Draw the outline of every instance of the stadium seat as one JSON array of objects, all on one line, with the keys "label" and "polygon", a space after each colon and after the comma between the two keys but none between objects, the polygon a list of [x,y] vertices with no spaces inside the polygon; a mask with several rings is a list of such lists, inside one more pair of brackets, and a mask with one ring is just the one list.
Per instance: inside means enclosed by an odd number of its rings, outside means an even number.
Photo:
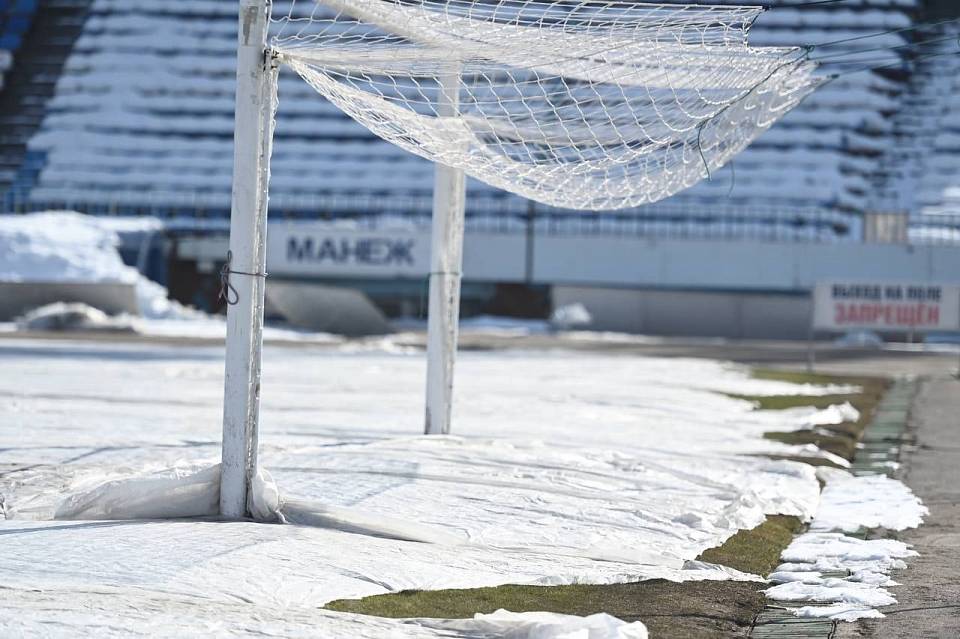
[{"label": "stadium seat", "polygon": [[[29,197],[38,203],[79,197],[93,205],[144,202],[173,209],[192,197],[205,197],[227,211],[231,188],[236,24],[235,5],[201,0],[145,0],[134,3],[118,0],[96,0],[62,75],[40,131],[29,142],[30,150],[45,155],[44,165],[32,167],[37,178]],[[895,75],[867,72],[845,76],[821,88],[733,161],[734,167],[671,199],[663,207],[694,212],[718,208],[863,212],[876,205],[870,196],[905,123],[889,116],[907,104],[912,86]],[[271,201],[298,202],[306,210],[333,198],[347,211],[369,193],[420,200],[432,190],[433,168],[429,163],[377,139],[324,100],[291,72],[282,73],[272,172]],[[856,3],[797,7],[779,0],[756,21],[750,36],[756,45],[789,46],[820,44],[909,27],[915,19],[915,0],[864,0]],[[869,39],[870,47],[905,45],[909,31]],[[471,199],[502,197],[494,188],[470,182]],[[865,45],[854,43],[831,48],[829,53],[854,53]],[[896,64],[903,58],[900,50],[880,54]],[[960,130],[953,129],[949,144],[960,147]],[[15,7],[35,7],[33,0],[16,0]]]},{"label": "stadium seat", "polygon": [[14,60],[13,53],[19,50],[23,42],[23,38],[30,28],[38,6],[37,0],[0,0],[0,91],[5,86],[5,74],[12,68]]}]

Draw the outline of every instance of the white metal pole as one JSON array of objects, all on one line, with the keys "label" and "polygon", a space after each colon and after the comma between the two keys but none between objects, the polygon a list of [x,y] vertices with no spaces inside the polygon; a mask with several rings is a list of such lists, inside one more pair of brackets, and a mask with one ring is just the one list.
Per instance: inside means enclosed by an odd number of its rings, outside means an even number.
[{"label": "white metal pole", "polygon": [[265,251],[269,162],[276,91],[276,69],[266,49],[271,0],[241,0],[240,4],[232,200],[229,252],[224,274],[224,290],[227,301],[227,326],[220,504],[221,515],[234,518],[246,516],[249,482],[256,469],[265,273]]},{"label": "white metal pole", "polygon": [[[457,346],[465,211],[465,178],[464,171],[436,163],[432,220],[432,238],[428,317],[426,410],[425,434],[448,434],[450,430],[454,366]],[[459,108],[459,71],[442,76],[438,113],[440,117],[457,115]]]}]

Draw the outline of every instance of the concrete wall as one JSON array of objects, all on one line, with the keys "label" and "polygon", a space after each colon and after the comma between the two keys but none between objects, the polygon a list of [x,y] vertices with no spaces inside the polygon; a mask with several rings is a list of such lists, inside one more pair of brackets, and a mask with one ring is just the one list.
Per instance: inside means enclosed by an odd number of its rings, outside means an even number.
[{"label": "concrete wall", "polygon": [[811,298],[806,295],[760,293],[615,289],[611,288],[555,286],[552,290],[554,307],[574,303],[582,303],[593,317],[592,329],[669,336],[697,336],[762,339],[801,339],[807,337],[811,310]]},{"label": "concrete wall", "polygon": [[[382,279],[410,278],[423,279],[429,274],[431,237],[429,228],[410,230],[338,230],[319,223],[283,221],[269,225],[267,248],[267,271],[273,275],[301,279],[305,278]],[[464,279],[485,282],[519,282],[525,279],[527,266],[526,237],[520,233],[474,232],[466,234],[464,249]],[[208,263],[211,272],[226,254],[228,243],[226,234],[183,238],[179,240],[177,253],[180,258]],[[369,246],[376,242],[375,249],[366,253],[355,250],[363,241]],[[390,255],[393,245],[404,249],[400,255]],[[320,247],[333,247],[332,252],[323,252]],[[290,250],[291,241],[298,250]]]},{"label": "concrete wall", "polygon": [[533,274],[538,282],[559,285],[586,285],[616,287],[684,289],[691,290],[809,292],[818,281],[835,279],[892,280],[947,283],[960,281],[960,247],[865,244],[764,243],[760,242],[699,240],[656,241],[633,238],[541,236],[536,239]]},{"label": "concrete wall", "polygon": [[[783,243],[734,240],[657,240],[634,237],[537,234],[534,239],[530,265],[523,229],[504,233],[467,231],[464,249],[464,279],[481,282],[525,282],[529,274],[535,284],[692,290],[749,291],[808,293],[818,281],[848,279],[893,280],[948,283],[960,281],[960,246],[919,246],[880,244]],[[316,222],[278,222],[271,224],[268,234],[268,272],[293,278],[393,279],[399,277],[424,278],[429,271],[430,229],[337,230]],[[178,254],[183,258],[209,262],[211,267],[227,253],[226,235],[180,239]],[[291,239],[302,245],[310,238],[314,257],[291,259],[288,247]],[[402,261],[383,259],[383,242],[410,246]],[[338,257],[320,256],[316,249],[329,239],[336,246],[354,247]],[[365,256],[355,249],[359,242],[374,240],[381,249]]]},{"label": "concrete wall", "polygon": [[939,283],[960,282],[960,247],[912,246],[877,244],[792,244],[710,240],[646,241],[635,238],[541,236],[536,239],[533,274],[536,281],[552,285],[554,307],[575,302],[583,303],[594,318],[593,329],[675,336],[706,336],[769,339],[802,339],[807,336],[812,314],[811,291],[818,281],[854,279]]},{"label": "concrete wall", "polygon": [[[522,229],[501,233],[468,231],[465,240],[464,280],[468,282],[526,283],[553,286],[555,306],[580,301],[592,312],[598,329],[669,335],[693,335],[758,338],[805,338],[811,314],[810,292],[818,282],[854,279],[946,284],[960,282],[960,246],[917,246],[871,243],[783,243],[734,240],[662,240],[604,235],[536,234],[530,252]],[[425,278],[429,270],[429,228],[338,230],[318,222],[283,222],[271,224],[267,266],[271,274],[299,279],[341,280],[346,287],[356,277],[388,282],[397,278]],[[211,260],[221,260],[226,251],[226,237],[190,240],[180,243],[180,256]],[[299,251],[291,258],[290,241],[301,247],[309,239],[314,250],[326,241],[343,248],[335,257],[315,251],[305,259]],[[401,243],[409,248],[403,260],[386,260],[384,246]],[[377,242],[377,251],[359,251],[360,242]]]},{"label": "concrete wall", "polygon": [[112,315],[123,313],[139,314],[134,284],[120,283],[0,282],[0,321],[7,321],[15,318],[28,311],[47,304],[58,302],[82,302]]}]

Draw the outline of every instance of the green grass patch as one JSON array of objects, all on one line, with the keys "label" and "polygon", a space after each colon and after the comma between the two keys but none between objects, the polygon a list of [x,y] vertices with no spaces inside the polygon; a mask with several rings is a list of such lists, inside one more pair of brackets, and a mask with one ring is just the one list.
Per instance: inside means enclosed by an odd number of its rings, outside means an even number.
[{"label": "green grass patch", "polygon": [[779,565],[781,552],[789,545],[793,538],[802,528],[802,523],[798,517],[777,515],[768,517],[764,523],[752,530],[741,530],[719,547],[705,551],[699,558],[703,561],[728,566],[741,571],[766,576]]},{"label": "green grass patch", "polygon": [[[396,618],[426,617],[439,618],[468,618],[477,613],[490,613],[502,608],[516,612],[543,611],[585,616],[605,612],[627,621],[642,620],[656,637],[746,637],[753,619],[764,607],[763,584],[732,582],[701,582],[673,583],[662,579],[627,584],[546,586],[508,585],[498,587],[428,591],[412,590],[354,600],[332,601],[326,608],[336,611]],[[721,546],[704,552],[698,559],[762,575],[768,574],[779,564],[779,556],[802,526],[799,518],[786,516],[771,516],[757,528],[736,533]]]},{"label": "green grass patch", "polygon": [[766,438],[788,444],[799,445],[811,444],[851,461],[855,455],[858,443],[871,420],[877,405],[889,387],[890,381],[882,377],[833,375],[766,369],[755,369],[752,376],[757,379],[803,384],[832,385],[849,385],[859,387],[859,392],[848,394],[834,394],[822,396],[791,395],[773,396],[758,396],[730,395],[737,398],[752,402],[761,410],[778,410],[806,406],[822,409],[834,404],[849,402],[861,413],[858,421],[820,427],[816,430],[802,430],[790,432],[765,432]]},{"label": "green grass patch", "polygon": [[542,611],[585,616],[603,611],[626,621],[641,620],[655,637],[685,639],[689,637],[716,639],[747,636],[754,617],[765,607],[764,584],[737,582],[697,582],[675,583],[662,580],[651,580],[637,583],[606,585],[529,586],[509,585],[492,588],[432,591],[405,591],[394,594],[373,596],[358,600],[341,600],[330,603],[326,608],[337,611],[397,618],[420,617],[451,618],[470,618],[476,613],[490,613],[502,608],[517,612]]},{"label": "green grass patch", "polygon": [[827,467],[840,469],[844,469],[844,466],[829,459],[818,457],[811,457],[799,455],[763,455],[766,459],[792,461],[807,464],[816,467]]},{"label": "green grass patch", "polygon": [[748,401],[756,405],[759,410],[780,410],[793,408],[811,406],[821,409],[829,407],[830,405],[839,404],[857,399],[858,395],[832,395],[816,396],[794,395],[754,396],[727,394],[731,397]]},{"label": "green grass patch", "polygon": [[751,375],[754,379],[772,381],[778,381],[799,384],[831,385],[836,384],[857,384],[856,379],[866,379],[861,376],[840,376],[831,374],[813,373],[802,371],[761,368],[756,368],[751,371]]}]

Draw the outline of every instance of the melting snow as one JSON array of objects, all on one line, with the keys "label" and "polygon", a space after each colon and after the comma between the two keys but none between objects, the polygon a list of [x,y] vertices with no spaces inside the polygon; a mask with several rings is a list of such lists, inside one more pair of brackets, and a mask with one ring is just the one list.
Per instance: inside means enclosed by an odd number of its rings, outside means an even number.
[{"label": "melting snow", "polygon": [[606,614],[596,614],[584,618],[547,612],[515,613],[503,610],[499,610],[491,614],[478,614],[470,621],[432,622],[435,627],[465,630],[471,634],[476,633],[491,637],[503,637],[507,639],[648,639],[647,628],[640,622],[626,623]]},{"label": "melting snow", "polygon": [[861,528],[883,528],[896,531],[919,527],[928,511],[910,489],[901,482],[882,475],[856,477],[844,472],[832,473],[823,493],[822,502],[811,530],[837,530],[847,532],[854,532]]},{"label": "melting snow", "polygon": [[[898,584],[889,577],[893,570],[907,568],[903,560],[918,555],[905,543],[890,539],[861,539],[843,534],[865,528],[886,528],[890,530],[902,530],[919,526],[928,511],[903,483],[884,476],[854,477],[845,471],[821,469],[820,473],[827,481],[817,513],[810,527],[811,531],[796,538],[781,556],[784,562],[768,579],[776,585],[765,591],[770,599],[788,602],[830,603],[830,606],[805,606],[797,609],[796,614],[805,617],[823,617],[847,621],[884,616],[876,608],[893,604],[897,601],[887,589]],[[844,575],[839,577],[823,577],[824,572]]]}]

